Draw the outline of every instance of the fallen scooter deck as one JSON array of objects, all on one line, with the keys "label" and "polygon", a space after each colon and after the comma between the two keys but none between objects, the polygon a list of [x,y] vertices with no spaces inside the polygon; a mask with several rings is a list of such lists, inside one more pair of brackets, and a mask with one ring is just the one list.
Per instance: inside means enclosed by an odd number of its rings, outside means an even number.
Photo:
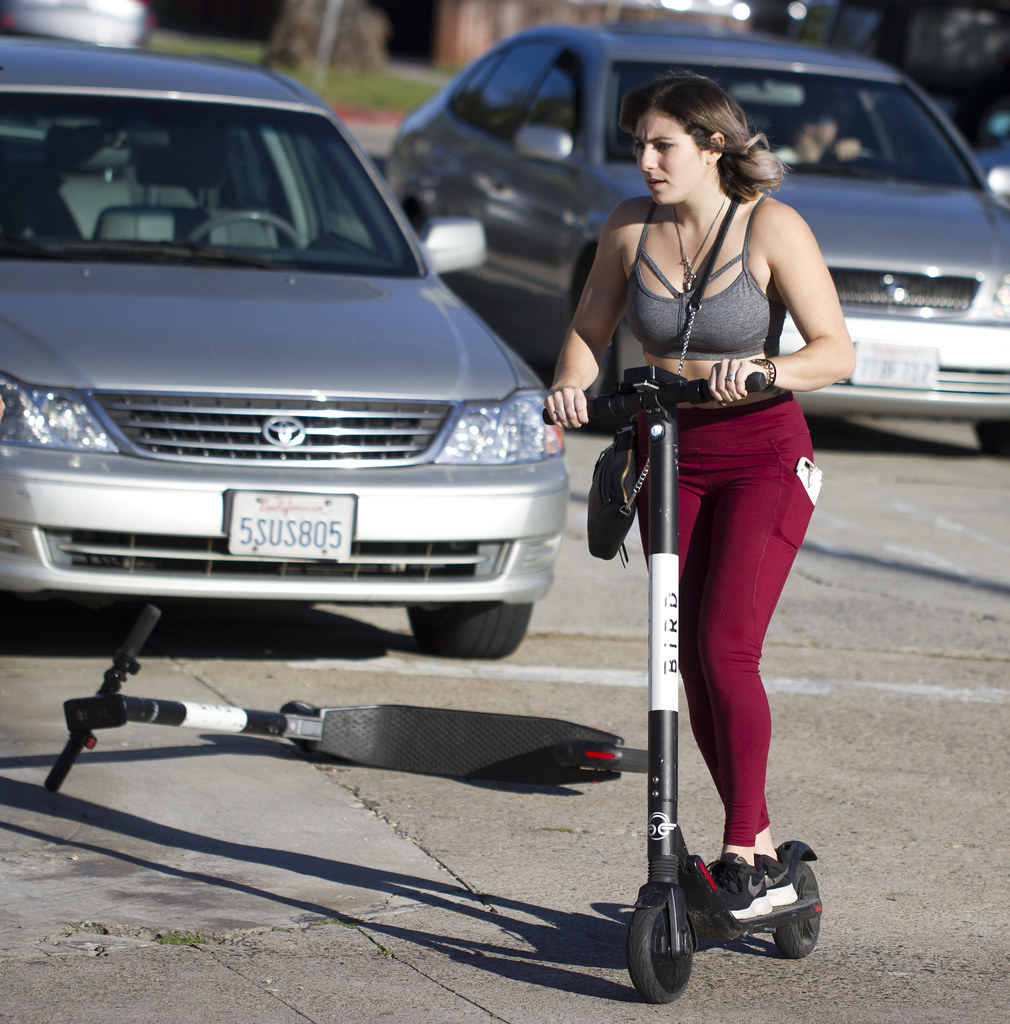
[{"label": "fallen scooter deck", "polygon": [[68,700],[63,707],[70,737],[44,783],[48,790],[57,791],[81,752],[96,745],[95,731],[137,723],[179,726],[207,731],[251,734],[291,740],[299,749],[368,766],[404,772],[546,786],[619,778],[621,771],[646,771],[646,751],[625,749],[623,739],[615,734],[561,719],[403,705],[368,705],[345,707],[319,707],[291,701],[276,712],[244,709],[229,705],[215,705],[128,696],[119,692],[127,677],[141,669],[137,656],[159,619],[161,611],[149,604],[142,612],[122,648],[115,655],[95,696]]},{"label": "fallen scooter deck", "polygon": [[644,751],[626,751],[621,736],[561,719],[403,705],[376,705],[316,708],[293,702],[277,712],[249,710],[227,705],[210,705],[112,694],[68,700],[63,707],[70,733],[123,726],[130,722],[192,728],[207,731],[262,735],[291,740],[305,751],[387,770],[492,781],[552,785],[618,778],[621,770],[644,770]]}]

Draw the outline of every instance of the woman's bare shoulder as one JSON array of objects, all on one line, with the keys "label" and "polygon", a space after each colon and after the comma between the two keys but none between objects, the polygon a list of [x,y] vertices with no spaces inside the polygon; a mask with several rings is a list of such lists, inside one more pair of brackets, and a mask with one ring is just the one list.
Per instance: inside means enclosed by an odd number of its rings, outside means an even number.
[{"label": "woman's bare shoulder", "polygon": [[609,215],[604,227],[604,231],[620,231],[633,230],[640,232],[653,205],[652,200],[647,196],[638,196],[624,200],[615,206]]},{"label": "woman's bare shoulder", "polygon": [[754,231],[768,232],[791,231],[809,231],[807,224],[800,214],[791,206],[769,195],[765,195],[762,199],[755,201],[752,215],[753,219]]}]

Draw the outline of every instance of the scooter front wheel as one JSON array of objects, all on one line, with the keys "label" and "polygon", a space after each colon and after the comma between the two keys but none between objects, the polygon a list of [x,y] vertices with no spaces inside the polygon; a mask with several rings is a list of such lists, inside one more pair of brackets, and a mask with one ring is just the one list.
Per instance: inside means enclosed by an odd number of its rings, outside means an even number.
[{"label": "scooter front wheel", "polygon": [[634,909],[626,937],[626,952],[628,971],[635,989],[647,1002],[656,1004],[672,1002],[686,986],[691,974],[693,954],[689,949],[676,955],[672,953],[669,912],[666,906],[648,906]]},{"label": "scooter front wheel", "polygon": [[[811,917],[776,929],[773,933],[774,942],[782,956],[789,959],[801,959],[809,955],[813,950],[819,938],[820,912]],[[819,890],[814,873],[806,862],[798,861],[794,881],[799,901],[820,903]]]}]

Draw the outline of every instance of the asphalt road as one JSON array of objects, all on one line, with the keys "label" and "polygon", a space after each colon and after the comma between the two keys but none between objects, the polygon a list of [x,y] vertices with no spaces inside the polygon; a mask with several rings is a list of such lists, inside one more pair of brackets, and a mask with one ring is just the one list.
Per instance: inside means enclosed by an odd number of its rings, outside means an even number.
[{"label": "asphalt road", "polygon": [[[767,936],[701,946],[686,991],[672,1008],[647,1007],[630,988],[622,954],[627,913],[645,874],[643,777],[560,787],[490,785],[305,760],[285,742],[138,725],[103,733],[56,795],[41,784],[65,737],[61,701],[93,693],[135,610],[96,613],[66,605],[0,605],[0,1021],[356,1021],[674,1021],[725,1024],[739,1021],[928,1022],[1005,1020],[1010,988],[1010,830],[1006,822],[1010,704],[1010,529],[1005,512],[1010,463],[981,456],[966,427],[940,424],[813,424],[826,481],[813,524],[772,626],[763,667],[775,721],[769,796],[777,835],[810,843],[825,908],[819,944],[804,961],[782,961]],[[398,609],[169,604],[127,693],[273,710],[291,698],[323,705],[398,703],[558,717],[617,732],[632,746],[645,745],[645,570],[638,550],[628,566],[592,561],[584,549],[585,487],[601,438],[578,434],[568,441],[574,488],[556,586],[535,611],[530,637],[505,662],[447,662],[420,656]],[[707,858],[716,854],[721,821],[715,794],[688,737],[681,758],[681,820],[689,845]]]}]

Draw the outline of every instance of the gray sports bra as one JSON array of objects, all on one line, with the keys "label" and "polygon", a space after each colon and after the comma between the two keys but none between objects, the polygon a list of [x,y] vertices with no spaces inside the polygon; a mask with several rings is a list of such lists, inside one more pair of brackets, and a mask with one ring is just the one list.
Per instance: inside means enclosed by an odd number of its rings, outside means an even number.
[{"label": "gray sports bra", "polygon": [[[714,294],[704,294],[695,318],[686,358],[705,360],[744,358],[761,354],[778,355],[780,338],[786,311],[785,306],[769,299],[750,275],[747,265],[752,218],[748,223],[741,253],[710,274],[712,281],[740,262],[740,274],[727,288]],[[648,230],[656,207],[653,203],[645,220],[638,247],[635,264],[628,282],[626,314],[630,329],[647,354],[660,358],[680,359],[689,293],[680,292],[671,285],[645,248]],[[643,260],[671,294],[656,294],[645,285],[640,268]]]}]

